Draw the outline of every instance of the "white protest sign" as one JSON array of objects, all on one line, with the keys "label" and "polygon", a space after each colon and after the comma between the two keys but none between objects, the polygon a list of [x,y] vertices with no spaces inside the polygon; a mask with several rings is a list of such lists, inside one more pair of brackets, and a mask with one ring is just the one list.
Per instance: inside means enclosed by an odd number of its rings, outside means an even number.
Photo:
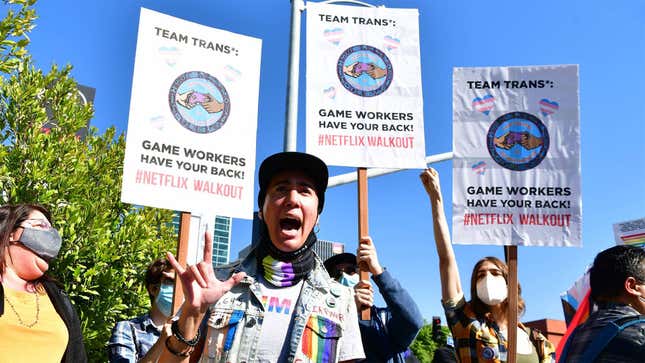
[{"label": "white protest sign", "polygon": [[252,218],[257,117],[261,40],[204,26],[142,8],[140,19],[129,118],[121,200],[128,203],[189,212],[202,210],[233,217]]},{"label": "white protest sign", "polygon": [[645,246],[645,218],[639,218],[641,219],[632,220],[613,224],[613,228],[615,237],[616,244],[623,244],[639,246]]},{"label": "white protest sign", "polygon": [[212,226],[215,216],[209,211],[205,212],[196,212],[191,212],[190,219],[187,251],[186,258],[186,263],[189,265],[196,264],[203,260],[203,253],[205,241],[204,237],[206,231],[212,231]]},{"label": "white protest sign", "polygon": [[453,238],[455,244],[477,244],[555,246],[581,246],[581,217],[580,146],[578,86],[578,65],[556,66],[463,68],[454,68],[453,75]]},{"label": "white protest sign", "polygon": [[307,90],[306,105],[307,125],[306,130],[307,152],[317,155],[328,164],[354,167],[425,168],[425,152],[418,21],[418,9],[394,9],[331,5],[309,2],[307,6]]}]

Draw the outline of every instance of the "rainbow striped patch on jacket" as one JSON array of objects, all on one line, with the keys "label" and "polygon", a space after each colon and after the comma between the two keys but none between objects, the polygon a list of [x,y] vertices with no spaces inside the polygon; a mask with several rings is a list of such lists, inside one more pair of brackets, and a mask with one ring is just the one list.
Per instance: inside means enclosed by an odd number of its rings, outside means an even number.
[{"label": "rainbow striped patch on jacket", "polygon": [[313,313],[309,318],[302,338],[302,352],[313,362],[325,363],[330,362],[335,362],[337,351],[337,347],[340,336],[340,328],[338,324],[333,321]]}]

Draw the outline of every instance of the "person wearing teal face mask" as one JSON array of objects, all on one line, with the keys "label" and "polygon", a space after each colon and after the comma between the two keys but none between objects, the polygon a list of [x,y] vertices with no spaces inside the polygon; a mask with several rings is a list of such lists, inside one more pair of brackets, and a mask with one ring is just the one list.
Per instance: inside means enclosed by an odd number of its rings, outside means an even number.
[{"label": "person wearing teal face mask", "polygon": [[149,312],[133,319],[118,322],[112,330],[112,334],[107,346],[110,363],[121,362],[156,362],[161,353],[165,339],[172,334],[170,329],[174,279],[174,270],[167,259],[163,258],[153,261],[147,268],[145,279],[146,286],[151,302],[151,308]]},{"label": "person wearing teal face mask", "polygon": [[[375,246],[370,237],[363,237],[360,242],[357,251],[357,255],[346,253],[335,255],[327,259],[324,264],[330,276],[335,279],[341,284],[354,289],[355,304],[358,312],[367,307],[370,313],[370,319],[359,321],[359,327],[366,358],[361,363],[381,362],[386,363],[401,363],[405,361],[406,352],[423,325],[423,320],[420,310],[411,296],[393,276],[380,264]],[[385,308],[374,306],[374,290],[369,280],[360,280],[358,263],[364,263],[386,304]]]}]

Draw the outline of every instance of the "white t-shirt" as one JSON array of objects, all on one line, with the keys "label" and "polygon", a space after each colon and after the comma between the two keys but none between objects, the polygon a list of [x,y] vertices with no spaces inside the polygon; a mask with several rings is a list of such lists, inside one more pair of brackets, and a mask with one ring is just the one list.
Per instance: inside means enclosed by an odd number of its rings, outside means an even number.
[{"label": "white t-shirt", "polygon": [[262,295],[262,300],[265,310],[263,321],[258,344],[257,358],[261,362],[277,362],[281,360],[282,351],[287,349],[290,324],[296,304],[302,288],[303,282],[302,280],[295,285],[288,287],[275,287],[267,283],[262,276],[258,277],[260,283]]},{"label": "white t-shirt", "polygon": [[[524,355],[531,354],[533,347],[532,343],[529,336],[525,330],[517,326],[517,353]],[[508,337],[507,328],[500,331],[505,336],[503,337]]]},{"label": "white t-shirt", "polygon": [[[264,278],[259,275],[258,280],[261,286],[262,300],[265,310],[258,345],[257,356],[258,362],[282,362],[286,359],[288,352],[291,321],[303,284],[303,280],[291,287],[275,287],[265,282]],[[359,328],[356,308],[352,296],[351,305],[347,313],[336,313],[324,306],[325,302],[318,308],[314,307],[315,311],[310,311],[325,318],[333,319],[342,325],[343,334],[338,343],[338,361],[361,359],[365,357]]]}]

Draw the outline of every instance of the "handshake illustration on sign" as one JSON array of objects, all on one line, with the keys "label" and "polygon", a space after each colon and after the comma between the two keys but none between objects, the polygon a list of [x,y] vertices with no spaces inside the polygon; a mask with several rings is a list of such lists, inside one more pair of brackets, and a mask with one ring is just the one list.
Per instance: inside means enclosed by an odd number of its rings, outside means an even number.
[{"label": "handshake illustration on sign", "polygon": [[543,141],[541,137],[537,137],[533,135],[528,132],[508,132],[498,138],[494,138],[494,144],[498,147],[507,150],[511,148],[517,144],[520,144],[524,149],[531,150],[543,145]]},{"label": "handshake illustration on sign", "polygon": [[193,108],[197,105],[201,105],[208,113],[216,113],[222,111],[224,108],[224,104],[216,100],[212,95],[191,90],[187,92],[177,95],[177,103],[185,108],[189,110]]},{"label": "handshake illustration on sign", "polygon": [[354,78],[358,77],[364,73],[368,74],[371,78],[376,79],[384,78],[387,74],[387,70],[380,67],[372,63],[356,62],[347,66],[343,66],[343,73]]}]

